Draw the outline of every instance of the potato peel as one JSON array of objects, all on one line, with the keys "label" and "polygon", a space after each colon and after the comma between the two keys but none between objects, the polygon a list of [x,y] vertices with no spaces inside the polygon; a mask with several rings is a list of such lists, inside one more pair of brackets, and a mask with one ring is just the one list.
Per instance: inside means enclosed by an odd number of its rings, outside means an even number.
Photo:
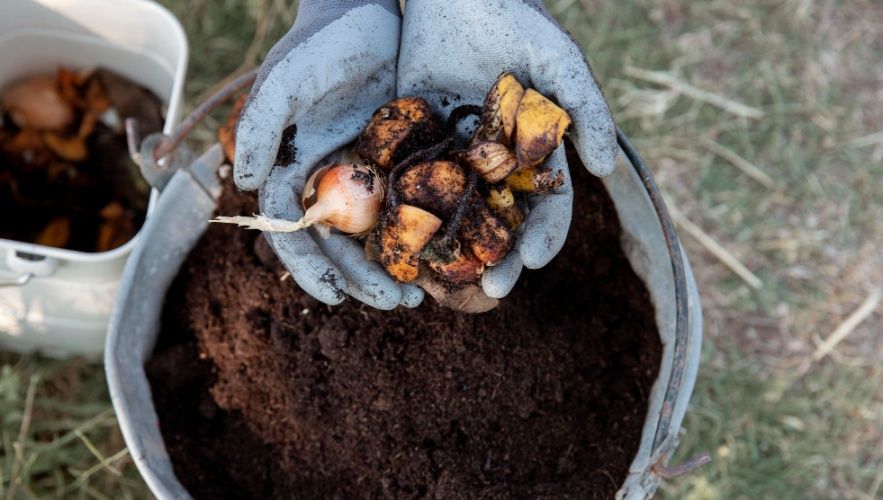
[{"label": "potato peel", "polygon": [[527,89],[517,109],[516,124],[516,155],[519,165],[524,168],[537,166],[561,144],[565,133],[571,122],[569,115],[561,108],[540,93],[532,89]]},{"label": "potato peel", "polygon": [[448,161],[431,161],[421,163],[409,169],[400,176],[396,184],[396,188],[403,202],[430,212],[447,220],[454,213],[467,185],[467,180],[462,168],[454,162]]},{"label": "potato peel", "polygon": [[387,215],[381,224],[380,237],[380,260],[391,276],[400,282],[406,283],[414,280],[418,276],[419,253],[441,226],[442,221],[433,214],[414,206],[408,205],[399,205],[390,209]]},{"label": "potato peel", "polygon": [[525,221],[525,215],[516,204],[514,194],[510,188],[506,185],[500,185],[491,187],[485,200],[492,212],[506,224],[510,229],[515,230]]},{"label": "potato peel", "polygon": [[465,248],[461,248],[453,260],[449,262],[445,262],[438,260],[431,260],[427,261],[428,266],[441,278],[445,281],[454,284],[475,283],[484,272],[485,266],[472,252]]},{"label": "potato peel", "polygon": [[374,113],[370,121],[357,140],[355,150],[363,160],[374,166],[388,171],[394,164],[403,159],[411,152],[437,142],[440,131],[429,105],[424,99],[416,97],[404,97],[389,102]]},{"label": "potato peel", "polygon": [[477,142],[492,141],[508,146],[512,145],[512,137],[516,124],[517,110],[526,90],[511,73],[504,72],[499,77],[488,93],[485,99],[479,127],[473,140]]},{"label": "potato peel", "polygon": [[564,183],[564,176],[563,172],[544,167],[528,167],[526,168],[520,168],[506,179],[506,184],[512,192],[517,192],[537,194],[548,194],[557,191]]},{"label": "potato peel", "polygon": [[507,226],[493,215],[488,208],[481,204],[464,218],[460,234],[463,240],[475,256],[487,266],[493,266],[500,262],[509,252],[513,248],[515,241],[515,235]]}]

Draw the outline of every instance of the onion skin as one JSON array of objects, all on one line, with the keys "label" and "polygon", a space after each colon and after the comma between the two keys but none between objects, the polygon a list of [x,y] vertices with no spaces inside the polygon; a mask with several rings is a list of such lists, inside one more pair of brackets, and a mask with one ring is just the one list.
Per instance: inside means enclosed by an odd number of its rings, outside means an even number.
[{"label": "onion skin", "polygon": [[51,76],[39,76],[21,81],[8,88],[2,95],[2,106],[4,110],[8,111],[13,121],[21,128],[29,128],[46,131],[63,129],[67,127],[74,121],[75,115],[73,108],[61,95],[56,84],[55,78]]},{"label": "onion skin", "polygon": [[465,153],[461,156],[461,160],[472,169],[478,172],[484,179],[487,183],[496,183],[503,180],[518,168],[518,162],[513,152],[505,146],[497,142],[479,142],[468,148]]},{"label": "onion skin", "polygon": [[377,224],[383,200],[383,190],[380,179],[369,167],[352,164],[335,164],[318,170],[307,182],[303,194],[303,203],[306,210],[303,220],[309,224],[322,223],[349,234],[362,234],[368,232]]},{"label": "onion skin", "polygon": [[377,224],[383,200],[383,186],[377,175],[367,166],[337,163],[317,170],[307,181],[302,196],[302,201],[306,210],[303,217],[297,221],[272,218],[263,215],[251,216],[219,216],[210,222],[237,224],[243,227],[268,232],[294,232],[315,225],[321,236],[328,237],[330,226],[351,235],[361,235],[367,233]]}]

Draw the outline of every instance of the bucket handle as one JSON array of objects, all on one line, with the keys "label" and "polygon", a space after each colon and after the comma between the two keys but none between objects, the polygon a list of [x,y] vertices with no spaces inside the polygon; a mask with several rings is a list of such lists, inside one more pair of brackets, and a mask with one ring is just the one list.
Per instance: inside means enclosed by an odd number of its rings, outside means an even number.
[{"label": "bucket handle", "polygon": [[669,467],[665,465],[669,455],[674,449],[677,442],[670,429],[675,403],[680,393],[686,366],[686,353],[689,340],[687,290],[687,283],[682,250],[677,234],[662,195],[649,168],[623,132],[617,126],[617,140],[619,145],[642,181],[659,220],[671,261],[674,284],[676,316],[672,369],[666,388],[662,407],[650,456],[659,456],[657,463],[650,469],[659,476],[666,479],[682,475],[710,462],[712,457],[707,453],[701,453],[689,459],[679,466]]},{"label": "bucket handle", "polygon": [[649,196],[660,223],[670,257],[674,281],[676,316],[674,352],[671,375],[667,384],[659,421],[653,443],[653,454],[659,452],[664,444],[669,443],[669,429],[675,402],[680,391],[685,370],[686,352],[688,341],[687,284],[683,261],[682,250],[673,224],[661,193],[653,178],[652,173],[623,132],[617,127],[617,140],[621,148],[639,176]]},{"label": "bucket handle", "polygon": [[162,190],[177,170],[184,169],[197,158],[187,147],[179,147],[196,125],[203,121],[213,110],[239,92],[252,85],[260,69],[256,66],[233,79],[229,79],[185,118],[170,135],[154,133],[141,140],[138,122],[132,118],[126,119],[125,126],[130,157],[139,167],[146,181],[158,191]]}]

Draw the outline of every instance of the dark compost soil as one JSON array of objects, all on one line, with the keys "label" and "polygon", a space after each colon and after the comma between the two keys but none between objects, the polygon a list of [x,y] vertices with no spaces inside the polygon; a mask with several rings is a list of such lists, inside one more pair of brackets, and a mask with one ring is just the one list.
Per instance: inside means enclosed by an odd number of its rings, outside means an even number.
[{"label": "dark compost soil", "polygon": [[[638,446],[650,389],[658,370],[661,350],[648,291],[633,272],[620,247],[620,226],[611,202],[600,182],[574,166],[576,198],[574,223],[564,251],[544,270],[524,272],[514,291],[493,312],[467,316],[434,305],[431,299],[415,310],[376,311],[352,301],[336,307],[323,306],[289,281],[279,281],[283,270],[260,235],[227,225],[212,225],[191,254],[168,294],[159,344],[147,367],[164,438],[179,480],[197,498],[611,498],[624,479]],[[219,213],[255,213],[255,196],[227,187]]]}]

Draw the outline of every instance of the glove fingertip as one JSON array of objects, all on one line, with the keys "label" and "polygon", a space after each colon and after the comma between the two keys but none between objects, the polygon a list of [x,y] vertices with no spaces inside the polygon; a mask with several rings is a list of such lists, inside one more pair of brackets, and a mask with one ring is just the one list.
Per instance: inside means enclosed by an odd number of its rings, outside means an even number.
[{"label": "glove fingertip", "polygon": [[511,291],[514,286],[514,281],[497,279],[484,278],[482,281],[482,288],[488,297],[496,299],[501,299],[507,296]]},{"label": "glove fingertip", "polygon": [[255,190],[262,186],[271,172],[279,145],[278,132],[273,129],[266,129],[262,127],[248,127],[245,122],[251,119],[244,115],[240,122],[236,135],[234,167],[233,171],[235,184],[242,190]]},{"label": "glove fingertip", "polygon": [[570,223],[570,211],[568,207],[562,207],[560,203],[550,203],[548,206],[541,207],[541,211],[561,214],[559,218],[549,220],[544,216],[535,221],[529,221],[518,243],[518,253],[525,268],[532,269],[538,269],[547,265],[562,249],[566,241]]},{"label": "glove fingertip", "polygon": [[272,233],[266,233],[269,242],[274,251],[291,274],[292,278],[303,291],[320,301],[329,305],[338,305],[346,299],[348,286],[344,277],[334,264],[327,257],[320,253],[318,248],[309,235],[303,232],[291,233]]},{"label": "glove fingertip", "polygon": [[488,269],[482,277],[481,282],[482,289],[487,296],[492,298],[499,299],[503,298],[510,293],[517,281],[521,273],[523,266],[520,257],[517,252],[513,252],[502,262],[493,267]]},{"label": "glove fingertip", "polygon": [[290,104],[279,96],[286,94],[281,88],[272,93],[267,89],[254,89],[239,119],[235,134],[234,182],[241,190],[255,190],[263,184],[273,168],[285,126],[289,122],[290,112]]},{"label": "glove fingertip", "polygon": [[547,236],[544,241],[538,244],[534,241],[525,242],[520,245],[519,249],[524,267],[531,269],[538,269],[543,267],[549,263],[560,250],[561,245],[556,244]]},{"label": "glove fingertip", "polygon": [[615,170],[617,157],[619,152],[615,125],[606,104],[600,105],[574,113],[574,133],[572,137],[576,149],[587,170],[594,175],[601,177],[609,175]]},{"label": "glove fingertip", "polygon": [[558,104],[567,111],[573,122],[570,135],[582,161],[590,173],[600,177],[607,176],[615,170],[616,158],[618,153],[616,127],[608,104],[589,67],[581,52],[574,45],[572,57],[564,57],[557,65],[557,69],[548,73],[534,74],[534,81],[538,88],[544,90],[546,94],[557,98]]},{"label": "glove fingertip", "polygon": [[602,142],[597,146],[594,144],[588,147],[579,147],[579,154],[589,172],[598,177],[605,177],[613,173],[616,167],[616,163],[618,154],[618,149],[614,133],[612,140]]},{"label": "glove fingertip", "polygon": [[233,174],[235,185],[241,190],[248,191],[255,190],[261,187],[267,176],[257,176],[250,170],[243,168],[235,168]]},{"label": "glove fingertip", "polygon": [[373,308],[386,311],[394,309],[398,306],[401,301],[401,294],[397,290],[393,293],[392,289],[379,290],[371,290],[369,294],[366,291],[356,287],[349,287],[349,294],[354,298],[368,305]]},{"label": "glove fingertip", "polygon": [[424,290],[420,287],[409,284],[405,284],[401,286],[401,299],[400,304],[407,308],[415,308],[421,304],[425,296]]}]

